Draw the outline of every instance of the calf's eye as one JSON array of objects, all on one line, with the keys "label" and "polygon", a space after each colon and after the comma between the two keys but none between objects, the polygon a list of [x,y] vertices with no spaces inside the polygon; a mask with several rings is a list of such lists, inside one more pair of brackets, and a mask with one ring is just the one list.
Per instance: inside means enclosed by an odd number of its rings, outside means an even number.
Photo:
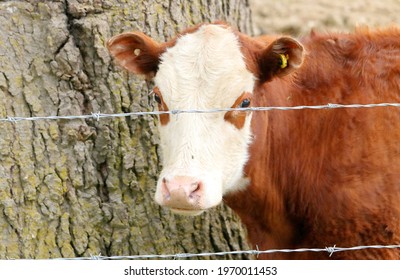
[{"label": "calf's eye", "polygon": [[246,108],[250,106],[250,99],[247,98],[245,99],[240,103],[239,108]]},{"label": "calf's eye", "polygon": [[[153,92],[152,90],[154,100],[158,103],[158,110],[161,111],[169,111],[168,107],[165,103],[161,92],[158,87],[154,87]],[[169,121],[169,114],[161,114],[160,113],[159,118],[161,125],[166,125]]]},{"label": "calf's eye", "polygon": [[162,103],[162,101],[160,96],[156,93],[154,93],[154,99],[160,106]]}]

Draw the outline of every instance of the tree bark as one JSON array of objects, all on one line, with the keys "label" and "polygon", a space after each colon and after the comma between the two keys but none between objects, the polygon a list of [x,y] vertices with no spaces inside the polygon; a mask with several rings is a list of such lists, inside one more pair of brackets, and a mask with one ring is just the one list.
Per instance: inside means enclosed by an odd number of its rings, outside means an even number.
[{"label": "tree bark", "polygon": [[[115,118],[0,122],[0,258],[64,258],[95,255],[112,256],[213,252],[247,249],[243,230],[236,216],[225,205],[195,218],[176,216],[157,206],[153,200],[157,175],[160,169],[158,162],[158,139],[155,118],[150,116]],[[114,66],[104,44],[112,36],[127,30],[140,30],[160,41],[166,40],[185,27],[204,21],[224,20],[251,34],[250,9],[247,1],[237,0],[214,1],[208,0],[187,1],[183,0],[74,0],[42,1],[31,0],[27,1],[7,1],[0,3],[0,118],[14,117],[84,115],[97,112],[116,113],[153,110],[144,81]],[[248,256],[226,256],[220,258],[248,258]]]}]

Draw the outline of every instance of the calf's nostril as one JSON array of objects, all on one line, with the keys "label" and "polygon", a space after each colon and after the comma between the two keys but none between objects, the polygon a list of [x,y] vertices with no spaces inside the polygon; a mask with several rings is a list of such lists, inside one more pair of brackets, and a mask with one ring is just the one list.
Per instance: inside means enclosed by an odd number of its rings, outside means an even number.
[{"label": "calf's nostril", "polygon": [[171,196],[170,192],[168,188],[168,182],[164,177],[162,180],[162,193],[164,197],[165,200],[170,200]]},{"label": "calf's nostril", "polygon": [[194,198],[197,196],[199,196],[202,190],[202,183],[198,181],[191,184],[191,189],[192,189],[189,195],[189,198],[193,199]]}]

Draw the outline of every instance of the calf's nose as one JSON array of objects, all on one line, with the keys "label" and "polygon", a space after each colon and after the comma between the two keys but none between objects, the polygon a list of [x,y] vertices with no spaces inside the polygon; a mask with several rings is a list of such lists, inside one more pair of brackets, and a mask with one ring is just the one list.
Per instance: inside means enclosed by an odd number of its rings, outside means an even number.
[{"label": "calf's nose", "polygon": [[162,180],[161,191],[162,196],[161,205],[166,206],[171,208],[184,209],[197,209],[201,206],[199,204],[203,191],[203,186],[202,182],[198,179],[193,177],[187,176],[176,176],[168,180],[165,176]]}]

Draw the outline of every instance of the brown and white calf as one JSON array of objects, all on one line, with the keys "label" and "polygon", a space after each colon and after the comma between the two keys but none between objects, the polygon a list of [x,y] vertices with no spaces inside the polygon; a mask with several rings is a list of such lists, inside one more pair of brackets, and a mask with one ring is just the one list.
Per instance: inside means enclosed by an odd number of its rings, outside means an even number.
[{"label": "brown and white calf", "polygon": [[[240,217],[247,229],[250,243],[262,250],[266,249],[337,246],[379,245],[400,244],[400,108],[386,108],[247,112],[229,112],[202,114],[161,115],[159,124],[162,152],[162,169],[155,193],[156,202],[180,214],[196,215],[225,201]],[[165,43],[159,43],[140,32],[125,33],[114,37],[108,42],[109,51],[118,63],[131,72],[155,81],[154,95],[160,110],[230,108],[244,108],[252,106],[287,106],[306,105],[400,102],[400,31],[395,28],[378,31],[359,30],[352,34],[312,34],[298,41],[287,36],[267,36],[250,38],[225,24],[199,24]],[[335,253],[331,257],[349,259],[400,258],[399,249],[370,249]],[[327,253],[261,254],[265,258],[329,258]]]}]

